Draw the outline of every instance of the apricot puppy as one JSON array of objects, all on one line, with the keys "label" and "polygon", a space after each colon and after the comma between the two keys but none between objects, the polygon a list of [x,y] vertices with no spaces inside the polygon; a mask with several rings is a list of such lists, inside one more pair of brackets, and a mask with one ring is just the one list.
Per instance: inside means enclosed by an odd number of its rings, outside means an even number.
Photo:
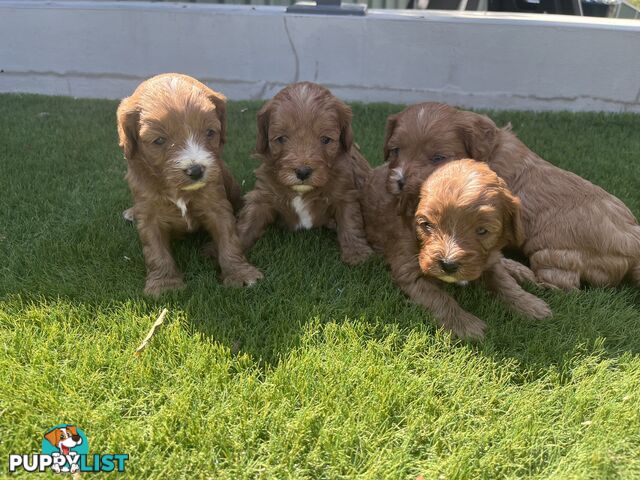
[{"label": "apricot puppy", "polygon": [[403,219],[396,212],[395,197],[384,189],[389,173],[387,164],[377,168],[363,190],[363,210],[367,235],[375,250],[383,253],[390,266],[394,280],[410,299],[430,310],[438,322],[459,337],[481,339],[486,326],[483,321],[462,309],[450,295],[438,287],[438,280],[463,285],[471,281],[482,280],[486,286],[516,310],[532,318],[541,319],[550,315],[551,311],[545,302],[522,289],[503,266],[501,249],[509,244],[519,244],[523,241],[519,200],[508,191],[504,182],[484,164],[466,159],[440,166],[421,186],[418,205],[414,214]]},{"label": "apricot puppy", "polygon": [[[488,117],[437,103],[423,103],[409,107],[399,114],[388,118],[384,152],[389,164],[387,190],[398,197],[399,210],[412,211],[417,203],[421,184],[439,165],[454,159],[469,157],[484,162],[504,180],[513,193],[521,198],[525,239],[521,249],[529,259],[536,281],[545,286],[569,290],[579,288],[582,282],[598,286],[615,286],[627,277],[640,286],[640,227],[631,211],[617,198],[575,174],[561,169],[545,161],[530,150],[507,128],[499,129]],[[510,270],[514,276],[520,277],[519,272]]]},{"label": "apricot puppy", "polygon": [[127,162],[126,178],[134,199],[133,214],[142,244],[147,270],[145,293],[155,296],[166,290],[184,287],[183,278],[171,255],[170,242],[173,237],[195,231],[202,228],[208,231],[217,247],[219,264],[225,285],[252,285],[263,275],[245,259],[236,231],[234,212],[242,204],[240,189],[222,160],[222,152],[226,137],[226,98],[191,77],[178,74],[163,74],[144,81],[130,97],[123,99],[117,110],[117,124],[120,144]]},{"label": "apricot puppy", "polygon": [[357,185],[361,185],[371,169],[368,163],[353,144],[350,108],[331,94],[329,90],[315,83],[303,82],[290,85],[282,90],[257,113],[256,156],[263,162],[256,171],[255,188],[245,196],[245,205],[239,214],[238,231],[244,250],[249,249],[263,234],[267,226],[277,220],[292,231],[324,226],[336,229],[342,260],[349,264],[358,264],[372,254],[364,235]]}]

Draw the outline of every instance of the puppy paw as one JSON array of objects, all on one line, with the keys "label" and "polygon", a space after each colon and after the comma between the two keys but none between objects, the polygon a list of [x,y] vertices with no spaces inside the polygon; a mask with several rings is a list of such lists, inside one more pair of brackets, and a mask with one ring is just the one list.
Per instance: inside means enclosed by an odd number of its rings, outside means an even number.
[{"label": "puppy paw", "polygon": [[364,262],[374,253],[368,244],[363,244],[359,246],[354,248],[343,249],[341,253],[341,260],[345,263],[349,265],[356,265],[360,264]]},{"label": "puppy paw", "polygon": [[578,290],[580,287],[580,276],[579,272],[564,270],[557,268],[540,268],[534,271],[540,287],[552,290],[569,292]]},{"label": "puppy paw", "polygon": [[155,277],[147,278],[144,291],[145,294],[156,298],[166,291],[183,289],[185,286],[184,282],[180,276],[175,277]]},{"label": "puppy paw", "polygon": [[507,258],[501,258],[501,264],[514,279],[518,284],[523,285],[527,283],[530,283],[535,285],[539,284],[532,270],[527,267],[521,263]]},{"label": "puppy paw", "polygon": [[478,341],[484,339],[484,332],[487,327],[486,323],[470,313],[462,311],[458,314],[453,322],[447,322],[444,326],[452,331],[457,337],[461,339]]},{"label": "puppy paw", "polygon": [[563,288],[560,287],[551,283],[550,283],[543,281],[537,281],[536,284],[539,287],[548,290],[559,292],[563,291]]},{"label": "puppy paw", "polygon": [[125,221],[133,223],[135,222],[134,211],[133,207],[127,209],[122,212],[122,216]]},{"label": "puppy paw", "polygon": [[532,295],[527,301],[526,304],[520,306],[519,310],[524,314],[529,317],[537,320],[541,320],[549,317],[553,314],[549,306],[546,302],[539,298]]},{"label": "puppy paw", "polygon": [[254,285],[258,281],[263,278],[263,274],[256,268],[248,264],[239,267],[232,272],[226,275],[223,280],[223,284],[226,286],[235,287],[250,286]]}]

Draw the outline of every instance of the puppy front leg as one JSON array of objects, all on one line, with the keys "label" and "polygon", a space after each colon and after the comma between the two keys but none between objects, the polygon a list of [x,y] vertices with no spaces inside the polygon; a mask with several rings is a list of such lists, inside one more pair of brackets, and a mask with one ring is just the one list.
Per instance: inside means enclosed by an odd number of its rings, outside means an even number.
[{"label": "puppy front leg", "polygon": [[240,212],[237,227],[238,236],[240,240],[243,252],[247,252],[264,233],[268,225],[274,222],[276,218],[276,211],[266,197],[259,190],[254,190],[245,195],[245,202],[244,206]]},{"label": "puppy front leg", "polygon": [[341,252],[341,260],[350,265],[356,265],[365,261],[373,252],[366,239],[363,220],[359,202],[355,201],[350,201],[339,205],[336,209],[335,219],[337,228],[337,234]]},{"label": "puppy front leg", "polygon": [[147,270],[147,274],[144,292],[148,295],[156,297],[165,291],[173,289],[179,289],[184,287],[182,275],[178,269],[172,256],[170,250],[170,235],[168,231],[162,228],[156,219],[144,218],[146,219],[140,219],[137,225],[140,238],[143,245],[143,253]]},{"label": "puppy front leg", "polygon": [[484,336],[485,322],[461,308],[453,298],[422,275],[415,255],[401,254],[396,249],[390,257],[390,262],[393,278],[398,285],[411,300],[429,310],[434,316],[437,322],[445,328],[453,332],[457,337],[462,338],[481,340]]},{"label": "puppy front leg", "polygon": [[546,302],[532,294],[523,290],[516,280],[505,267],[504,262],[498,261],[483,274],[483,278],[488,288],[492,291],[504,301],[518,311],[529,317],[536,319],[542,319],[551,316],[552,312]]},{"label": "puppy front leg", "polygon": [[220,267],[224,285],[229,286],[251,286],[263,277],[262,273],[248,262],[244,256],[236,230],[236,223],[231,204],[226,200],[218,202],[213,208],[208,210],[203,222],[217,246],[218,256],[218,262]]}]

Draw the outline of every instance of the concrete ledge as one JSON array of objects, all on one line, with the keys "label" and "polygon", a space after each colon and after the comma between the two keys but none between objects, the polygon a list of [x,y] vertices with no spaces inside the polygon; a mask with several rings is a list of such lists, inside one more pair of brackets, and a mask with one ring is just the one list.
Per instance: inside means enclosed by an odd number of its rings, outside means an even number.
[{"label": "concrete ledge", "polygon": [[177,71],[193,75],[234,99],[267,99],[285,85],[298,80],[314,80],[331,88],[336,95],[351,101],[409,103],[428,100],[442,101],[467,107],[496,109],[640,111],[640,21],[554,16],[461,12],[426,12],[371,10],[366,17],[340,17],[285,14],[284,7],[258,7],[234,5],[147,3],[148,2],[0,0],[0,92],[25,92],[82,97],[120,98],[129,94],[141,80],[160,72]]}]

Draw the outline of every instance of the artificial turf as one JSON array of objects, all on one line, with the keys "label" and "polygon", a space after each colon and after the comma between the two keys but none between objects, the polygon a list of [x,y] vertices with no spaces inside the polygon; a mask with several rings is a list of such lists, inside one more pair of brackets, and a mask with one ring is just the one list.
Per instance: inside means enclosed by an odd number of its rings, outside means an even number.
[{"label": "artificial turf", "polygon": [[[5,477],[9,453],[38,453],[45,430],[59,423],[73,423],[85,429],[92,453],[127,453],[130,457],[124,478],[275,478],[468,479],[533,478],[577,479],[640,478],[640,293],[637,288],[589,289],[570,294],[533,290],[549,302],[555,317],[538,323],[517,316],[477,286],[451,290],[463,306],[489,323],[486,340],[479,344],[459,343],[434,327],[427,312],[412,304],[395,288],[381,259],[375,258],[353,269],[341,263],[334,233],[320,230],[292,233],[271,228],[250,253],[250,260],[266,274],[264,280],[251,289],[224,289],[212,264],[201,256],[202,236],[175,243],[175,256],[186,277],[187,289],[152,300],[142,296],[145,268],[136,230],[120,218],[131,199],[123,178],[125,164],[116,143],[115,102],[25,95],[0,95],[0,473]],[[594,182],[620,197],[636,214],[640,214],[640,115],[488,112],[500,126],[510,121],[518,135],[541,156]],[[246,191],[253,185],[255,122],[259,102],[232,102],[229,107],[229,139],[224,158]],[[372,164],[380,163],[385,116],[401,109],[399,105],[353,105],[355,138]],[[132,354],[163,307],[169,310],[166,324],[140,357]]]}]

